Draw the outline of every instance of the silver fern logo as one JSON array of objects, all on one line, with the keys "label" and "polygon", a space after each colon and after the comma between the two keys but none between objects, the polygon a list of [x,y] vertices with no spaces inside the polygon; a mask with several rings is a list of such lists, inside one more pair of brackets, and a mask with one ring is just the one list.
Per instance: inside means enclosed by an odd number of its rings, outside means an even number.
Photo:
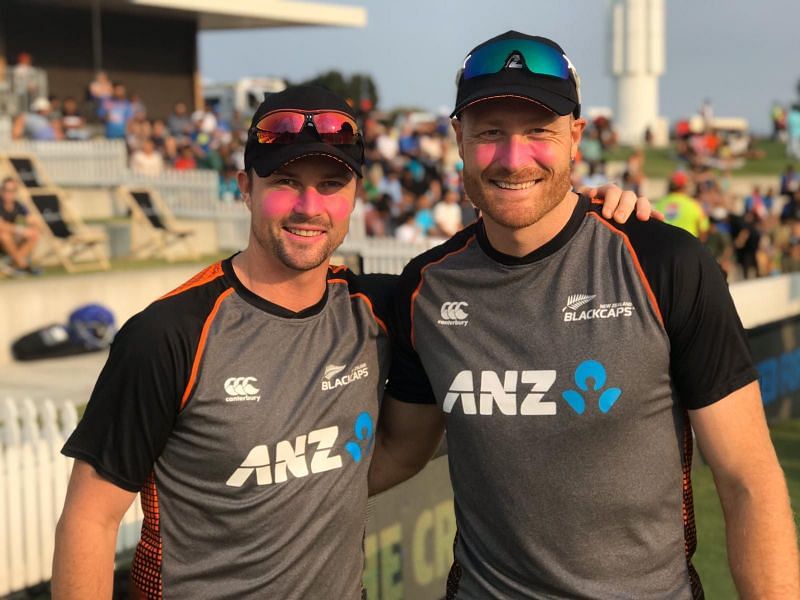
[{"label": "silver fern logo", "polygon": [[336,375],[345,369],[346,365],[340,365],[330,364],[325,368],[324,375],[324,379],[329,380]]},{"label": "silver fern logo", "polygon": [[578,294],[568,295],[566,306],[562,310],[564,313],[567,309],[576,310],[582,306],[592,301],[597,295]]}]

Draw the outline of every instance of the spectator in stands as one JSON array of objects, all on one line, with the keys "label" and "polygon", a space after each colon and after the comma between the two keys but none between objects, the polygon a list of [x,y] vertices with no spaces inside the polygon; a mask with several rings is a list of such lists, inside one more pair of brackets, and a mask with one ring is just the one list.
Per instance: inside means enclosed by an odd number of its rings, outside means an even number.
[{"label": "spectator in stands", "polygon": [[782,265],[782,270],[787,273],[791,273],[800,272],[800,218],[798,219],[792,219],[789,224],[789,235],[784,254]]},{"label": "spectator in stands", "polygon": [[156,149],[153,140],[148,138],[142,142],[141,148],[137,150],[132,154],[130,162],[131,170],[135,173],[151,177],[155,177],[161,174],[164,169],[164,164],[162,155]]},{"label": "spectator in stands", "polygon": [[77,101],[72,97],[67,97],[64,101],[61,122],[61,127],[63,131],[65,140],[84,140],[89,139],[90,135],[86,125],[86,121],[80,113]]},{"label": "spectator in stands", "polygon": [[16,64],[11,71],[11,80],[13,92],[17,98],[20,109],[29,106],[32,101],[39,96],[45,94],[46,90],[42,89],[41,80],[42,80],[41,73],[33,65],[33,60],[31,55],[26,52],[22,52],[18,55]]},{"label": "spectator in stands", "polygon": [[113,85],[105,71],[98,71],[88,87],[88,99],[94,103],[95,111],[98,112],[103,103],[112,97],[113,91]]},{"label": "spectator in stands", "polygon": [[704,245],[709,252],[715,259],[724,273],[728,277],[732,270],[733,247],[733,243],[730,236],[727,232],[727,226],[719,227],[721,220],[713,217],[709,219],[709,228]]},{"label": "spectator in stands", "polygon": [[424,239],[416,222],[415,212],[411,210],[404,213],[399,220],[399,225],[395,230],[395,238],[401,242],[412,243]]},{"label": "spectator in stands", "polygon": [[655,203],[655,208],[664,214],[666,222],[684,229],[693,235],[703,240],[708,229],[708,219],[698,201],[687,194],[689,179],[688,175],[682,171],[676,171],[671,177],[669,185],[669,194]]},{"label": "spectator in stands", "polygon": [[39,97],[33,101],[30,112],[20,113],[15,120],[12,131],[12,139],[53,140],[62,139],[63,135],[60,122],[50,118],[50,102],[45,97]]},{"label": "spectator in stands", "polygon": [[227,202],[231,202],[241,200],[241,193],[238,186],[237,179],[237,169],[231,165],[227,165],[220,176],[219,187],[220,200]]},{"label": "spectator in stands", "polygon": [[187,105],[183,102],[178,102],[174,105],[173,112],[167,119],[167,127],[170,133],[177,138],[190,137],[193,129],[193,123],[188,111]]},{"label": "spectator in stands", "polygon": [[433,212],[431,209],[431,197],[427,194],[423,194],[417,197],[416,204],[416,210],[415,223],[420,233],[421,237],[436,237],[440,235],[433,216]]},{"label": "spectator in stands", "polygon": [[434,205],[433,214],[436,225],[443,236],[449,238],[460,230],[463,226],[462,219],[462,212],[459,203],[459,195],[456,190],[448,189],[444,194],[443,199]]},{"label": "spectator in stands", "polygon": [[169,133],[166,126],[165,121],[158,119],[154,121],[153,120],[151,137],[157,149],[162,153],[168,136],[169,138]]},{"label": "spectator in stands", "polygon": [[173,165],[173,168],[177,170],[188,170],[197,168],[197,164],[194,151],[190,144],[186,144],[180,148],[178,156]]},{"label": "spectator in stands", "polygon": [[792,105],[787,117],[787,155],[795,159],[800,159],[800,103]]},{"label": "spectator in stands", "polygon": [[736,224],[738,225],[734,230],[734,234],[733,238],[736,257],[742,272],[743,279],[747,279],[759,276],[757,255],[759,251],[761,242],[761,233],[758,227],[758,217],[754,211],[746,212],[742,219]]},{"label": "spectator in stands", "polygon": [[390,235],[391,226],[390,203],[391,201],[387,194],[374,201],[365,203],[364,219],[366,234],[371,237],[384,237]]},{"label": "spectator in stands", "polygon": [[39,274],[40,270],[31,265],[31,256],[40,236],[39,229],[31,222],[28,211],[17,198],[17,182],[12,178],[7,178],[2,181],[0,205],[0,248],[7,258],[0,266],[7,275]]},{"label": "spectator in stands", "polygon": [[100,106],[99,116],[106,124],[105,134],[108,139],[125,139],[126,135],[128,121],[133,117],[133,110],[131,104],[126,95],[126,89],[124,85],[118,82],[113,84],[113,89],[112,96],[103,101]]},{"label": "spectator in stands", "polygon": [[782,175],[780,183],[780,194],[786,197],[787,201],[791,199],[798,190],[800,190],[800,175],[796,172],[793,164],[789,164]]}]

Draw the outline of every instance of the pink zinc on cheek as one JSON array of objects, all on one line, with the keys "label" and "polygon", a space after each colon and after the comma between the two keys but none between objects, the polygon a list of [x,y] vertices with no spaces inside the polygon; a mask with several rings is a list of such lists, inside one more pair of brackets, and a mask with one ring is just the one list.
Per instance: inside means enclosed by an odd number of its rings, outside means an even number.
[{"label": "pink zinc on cheek", "polygon": [[297,200],[297,196],[296,192],[285,190],[272,190],[263,194],[260,205],[262,214],[271,218],[284,216],[292,211]]},{"label": "pink zinc on cheek", "polygon": [[496,144],[490,143],[486,143],[477,145],[475,156],[479,169],[485,169],[494,161],[498,150]]},{"label": "pink zinc on cheek", "polygon": [[547,167],[551,167],[556,163],[557,159],[556,153],[554,147],[550,144],[546,142],[540,142],[534,141],[530,143],[531,154],[534,159],[540,164]]},{"label": "pink zinc on cheek", "polygon": [[335,194],[324,198],[325,208],[332,220],[340,221],[349,219],[352,208],[352,201],[346,196]]}]

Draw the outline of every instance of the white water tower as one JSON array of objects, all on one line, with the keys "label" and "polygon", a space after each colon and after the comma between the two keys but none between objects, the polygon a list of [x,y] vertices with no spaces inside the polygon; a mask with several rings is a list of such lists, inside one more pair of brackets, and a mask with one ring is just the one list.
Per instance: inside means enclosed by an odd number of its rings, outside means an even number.
[{"label": "white water tower", "polygon": [[664,0],[611,0],[611,44],[610,69],[615,81],[614,122],[622,144],[637,145],[643,143],[646,130],[650,129],[655,145],[662,146],[668,143],[668,124],[665,118],[659,116],[659,77],[663,74],[665,66],[665,15]]}]

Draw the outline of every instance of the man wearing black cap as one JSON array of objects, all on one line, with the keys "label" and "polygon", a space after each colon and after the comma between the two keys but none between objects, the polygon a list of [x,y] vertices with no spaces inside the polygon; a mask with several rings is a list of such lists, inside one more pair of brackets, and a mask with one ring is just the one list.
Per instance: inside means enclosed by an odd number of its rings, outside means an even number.
[{"label": "man wearing black cap", "polygon": [[322,88],[298,87],[270,96],[255,113],[245,153],[246,172],[238,173],[240,189],[251,214],[250,240],[246,250],[208,268],[134,317],[120,331],[79,426],[62,451],[76,459],[63,514],[58,526],[53,579],[53,598],[110,598],[117,527],[137,492],[141,492],[145,520],[131,570],[134,598],[360,598],[368,467],[376,418],[389,364],[382,282],[328,266],[331,254],[345,236],[363,160],[363,146],[352,109],[338,97]]},{"label": "man wearing black cap", "polygon": [[786,486],[767,431],[757,380],[745,336],[719,268],[695,238],[681,230],[658,222],[616,224],[604,219],[594,201],[571,190],[569,174],[586,122],[580,118],[579,81],[573,65],[555,42],[511,31],[479,45],[467,57],[459,74],[454,126],[464,166],[465,190],[483,218],[411,262],[400,277],[396,320],[397,336],[370,477],[370,491],[377,492],[412,475],[427,460],[445,425],[458,528],[447,598],[702,598],[703,590],[691,561],[696,545],[691,483],[692,427],[711,467],[725,513],[730,565],[739,593],[746,598],[799,598],[797,546]]}]

